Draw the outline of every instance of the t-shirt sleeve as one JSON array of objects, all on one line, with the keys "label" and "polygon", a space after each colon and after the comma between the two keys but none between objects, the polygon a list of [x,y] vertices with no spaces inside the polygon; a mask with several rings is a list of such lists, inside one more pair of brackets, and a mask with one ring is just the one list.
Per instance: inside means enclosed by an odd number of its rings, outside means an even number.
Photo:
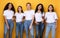
[{"label": "t-shirt sleeve", "polygon": [[35,11],[33,9],[33,15],[35,15]]},{"label": "t-shirt sleeve", "polygon": [[15,15],[13,16],[16,16],[16,12]]},{"label": "t-shirt sleeve", "polygon": [[58,19],[56,12],[54,15],[56,20],[57,19]]},{"label": "t-shirt sleeve", "polygon": [[15,16],[14,12],[13,11],[13,16]]},{"label": "t-shirt sleeve", "polygon": [[4,11],[3,16],[6,16],[6,11]]},{"label": "t-shirt sleeve", "polygon": [[44,11],[42,15],[43,17],[44,15]]}]

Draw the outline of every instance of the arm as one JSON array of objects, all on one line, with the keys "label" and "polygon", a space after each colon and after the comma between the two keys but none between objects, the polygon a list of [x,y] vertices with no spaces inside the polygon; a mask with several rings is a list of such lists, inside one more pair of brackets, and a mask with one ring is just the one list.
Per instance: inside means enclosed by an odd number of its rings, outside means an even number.
[{"label": "arm", "polygon": [[8,29],[9,29],[9,27],[6,17],[4,15],[4,19]]},{"label": "arm", "polygon": [[56,21],[55,24],[56,24],[55,29],[57,28],[57,19],[54,20]]},{"label": "arm", "polygon": [[57,22],[58,18],[56,12],[55,14],[55,22],[56,26],[55,26],[57,29]]},{"label": "arm", "polygon": [[25,16],[23,16],[22,21],[23,23],[25,20]]},{"label": "arm", "polygon": [[43,24],[45,19],[43,18],[46,16],[42,16],[42,20]]},{"label": "arm", "polygon": [[32,25],[34,20],[34,16],[33,14],[32,19],[29,29],[33,28],[32,27]]},{"label": "arm", "polygon": [[44,12],[42,15],[42,21],[44,24],[45,18],[44,20],[45,14]]}]

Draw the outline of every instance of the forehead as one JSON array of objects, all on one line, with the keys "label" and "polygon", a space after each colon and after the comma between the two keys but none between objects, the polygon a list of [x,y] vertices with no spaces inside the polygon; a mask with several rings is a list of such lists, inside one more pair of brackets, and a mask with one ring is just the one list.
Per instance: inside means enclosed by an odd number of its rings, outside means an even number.
[{"label": "forehead", "polygon": [[39,5],[39,7],[41,6],[43,5]]},{"label": "forehead", "polygon": [[9,4],[10,7],[12,4]]},{"label": "forehead", "polygon": [[26,6],[31,6],[30,2],[29,4],[26,4]]}]

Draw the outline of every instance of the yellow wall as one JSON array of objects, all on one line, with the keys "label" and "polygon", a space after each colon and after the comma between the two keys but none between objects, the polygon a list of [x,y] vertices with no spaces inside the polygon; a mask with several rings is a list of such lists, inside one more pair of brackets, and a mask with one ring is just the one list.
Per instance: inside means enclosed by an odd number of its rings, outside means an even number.
[{"label": "yellow wall", "polygon": [[[26,7],[27,6],[25,6],[27,2],[31,2],[32,4],[32,8],[35,9],[35,7],[38,3],[42,3],[44,6],[45,11],[47,11],[47,8],[49,4],[53,4],[55,8],[55,10],[58,16],[58,20],[56,33],[56,38],[60,38],[60,0],[0,0],[0,38],[3,38],[4,34],[3,36],[4,32],[4,24],[3,15],[3,11],[4,7],[8,2],[12,2],[14,5],[16,10],[18,6],[21,5],[25,11]],[[15,27],[13,33],[13,38],[15,38]],[[51,37],[51,36],[52,35],[48,36]]]}]

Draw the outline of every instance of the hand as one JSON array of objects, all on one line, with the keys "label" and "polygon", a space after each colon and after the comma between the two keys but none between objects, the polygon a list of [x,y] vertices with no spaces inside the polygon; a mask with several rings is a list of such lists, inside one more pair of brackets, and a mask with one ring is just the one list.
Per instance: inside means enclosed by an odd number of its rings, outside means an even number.
[{"label": "hand", "polygon": [[32,29],[32,25],[30,25],[29,29],[31,30]]},{"label": "hand", "polygon": [[44,23],[44,19],[42,19],[42,23]]},{"label": "hand", "polygon": [[8,30],[9,30],[9,26],[7,25]]},{"label": "hand", "polygon": [[13,16],[12,19],[12,21],[15,21],[16,20],[16,16]]},{"label": "hand", "polygon": [[37,24],[40,24],[36,22],[34,22]]}]

